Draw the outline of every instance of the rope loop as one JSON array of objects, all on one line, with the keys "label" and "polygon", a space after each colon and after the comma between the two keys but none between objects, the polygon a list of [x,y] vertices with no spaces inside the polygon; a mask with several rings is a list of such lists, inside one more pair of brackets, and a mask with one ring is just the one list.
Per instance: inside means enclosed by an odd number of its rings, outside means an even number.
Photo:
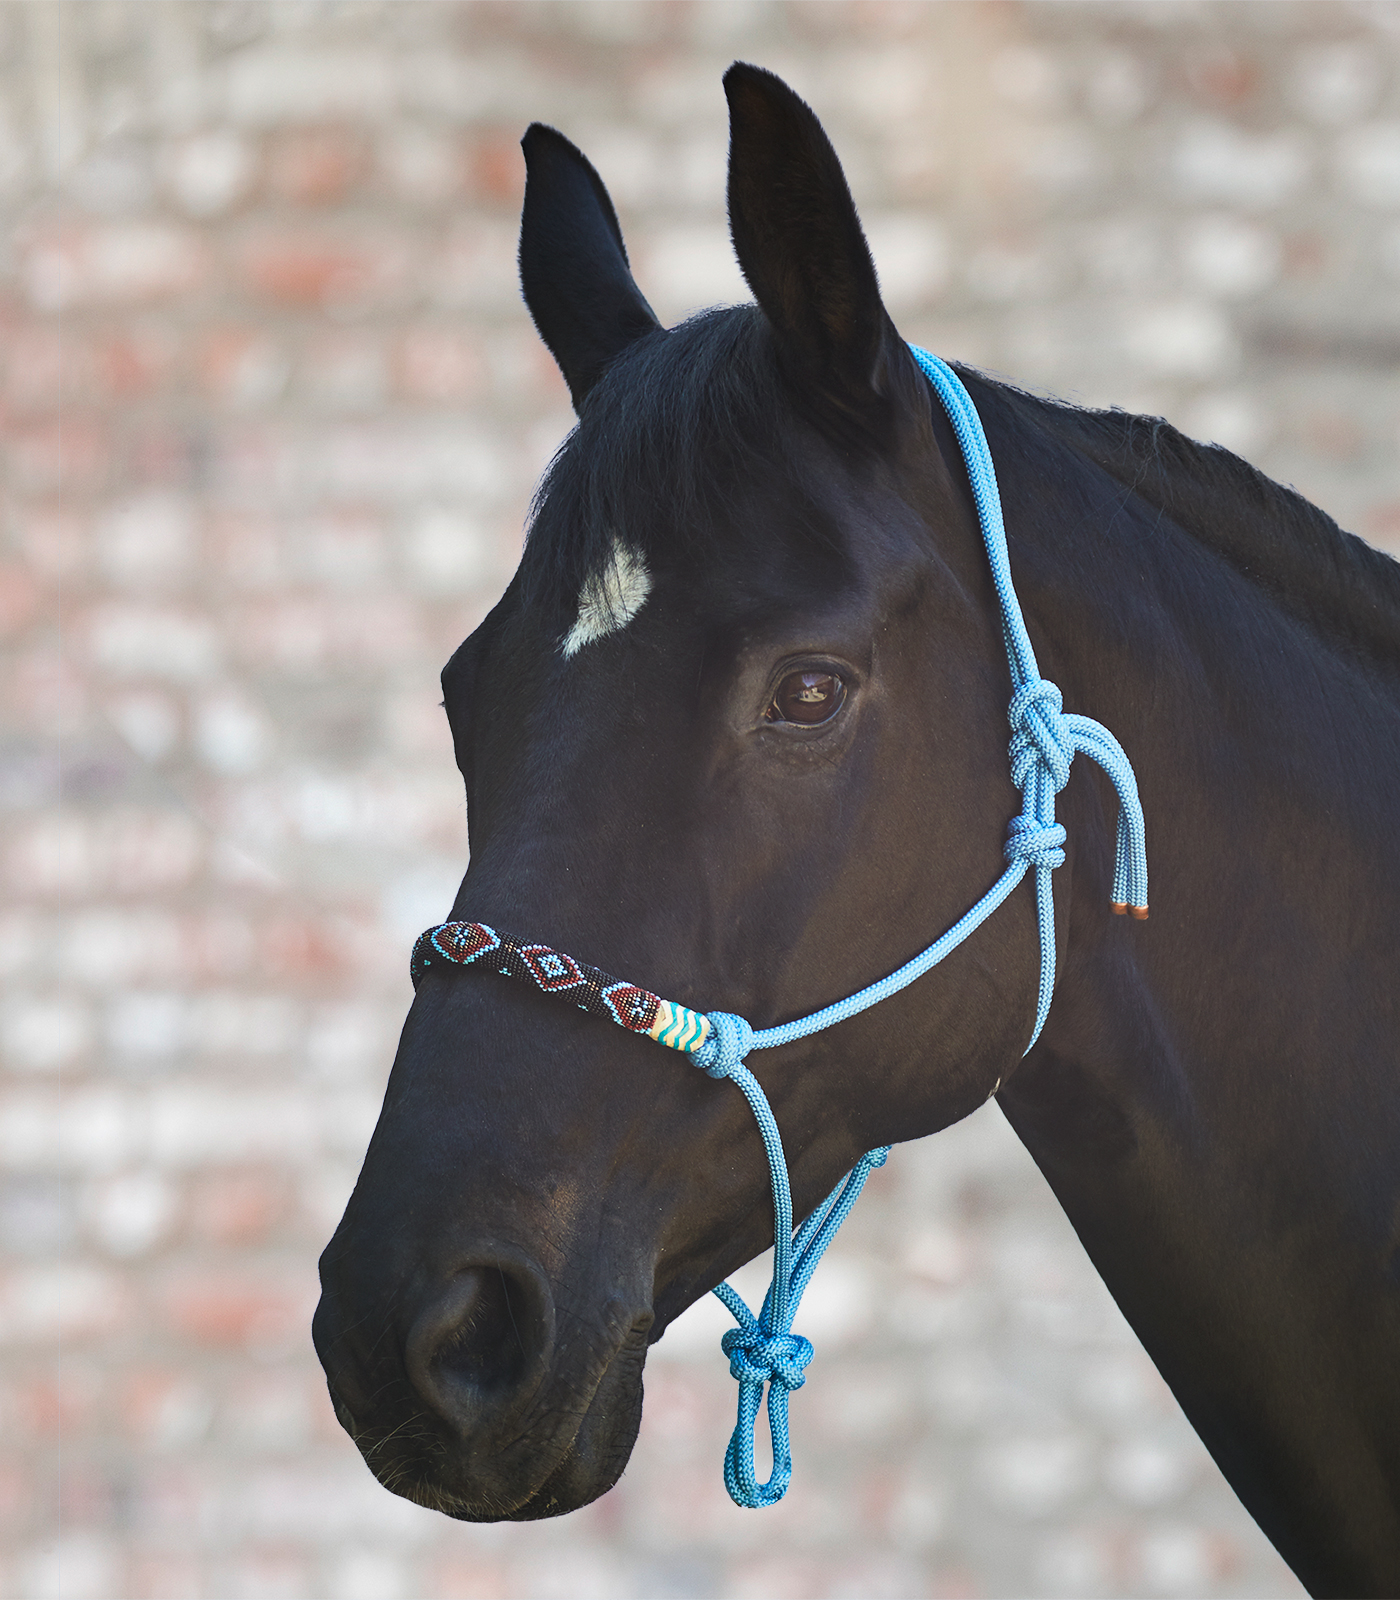
[{"label": "rope loop", "polygon": [[815,1354],[810,1340],[799,1334],[766,1333],[760,1326],[749,1329],[736,1327],[723,1334],[720,1347],[730,1359],[730,1374],[742,1385],[780,1384],[791,1393],[805,1384],[805,1369]]},{"label": "rope loop", "polygon": [[1064,864],[1066,857],[1063,847],[1067,839],[1066,829],[1058,823],[1043,824],[1033,817],[1023,814],[1013,818],[1008,827],[1008,837],[1004,847],[1004,858],[1011,863],[1024,862],[1030,867],[1055,869]]},{"label": "rope loop", "polygon": [[754,1045],[754,1031],[744,1018],[727,1012],[717,1011],[706,1014],[712,1031],[693,1058],[694,1063],[714,1079],[730,1078],[737,1068],[741,1067]]},{"label": "rope loop", "polygon": [[1028,680],[1014,693],[1008,709],[1008,719],[1013,732],[1010,748],[1012,779],[1018,789],[1025,790],[1034,766],[1038,764],[1049,779],[1052,792],[1059,793],[1068,782],[1075,749],[1063,712],[1063,700],[1059,688],[1048,680],[1037,677]]}]

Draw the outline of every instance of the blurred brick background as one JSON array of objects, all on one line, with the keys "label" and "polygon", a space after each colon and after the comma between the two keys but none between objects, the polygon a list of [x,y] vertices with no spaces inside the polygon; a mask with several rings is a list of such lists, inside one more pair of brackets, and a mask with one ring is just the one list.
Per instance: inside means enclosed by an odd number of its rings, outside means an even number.
[{"label": "blurred brick background", "polygon": [[591,152],[617,197],[641,282],[663,316],[742,294],[723,230],[724,66],[738,54],[780,70],[819,108],[845,159],[901,327],[936,349],[1084,401],[1156,411],[1242,452],[1381,544],[1400,542],[1400,8],[1393,4],[203,3],[0,3],[0,195],[12,221],[0,257],[0,382],[5,458],[0,597],[4,762],[0,1153],[0,1593],[43,1600],[622,1596],[1293,1595],[1298,1589],[1206,1459],[994,1107],[898,1158],[878,1178],[812,1293],[820,1362],[793,1408],[799,1482],[782,1508],[755,1516],[730,1507],[719,1474],[734,1398],[708,1310],[685,1319],[652,1358],[641,1444],[618,1490],[558,1524],[459,1526],[381,1491],[332,1420],[307,1335],[316,1259],[352,1184],[408,999],[408,940],[447,909],[465,858],[465,821],[435,676],[509,576],[533,479],[570,423],[565,394],[518,303],[513,258],[525,123],[553,120]]}]

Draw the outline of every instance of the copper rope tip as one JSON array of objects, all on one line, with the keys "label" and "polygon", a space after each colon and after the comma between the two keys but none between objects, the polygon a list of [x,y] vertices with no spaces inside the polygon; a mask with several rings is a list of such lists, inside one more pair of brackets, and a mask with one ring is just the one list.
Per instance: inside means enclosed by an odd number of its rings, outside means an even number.
[{"label": "copper rope tip", "polygon": [[1128,906],[1126,902],[1110,902],[1112,913],[1116,915],[1127,915]]},{"label": "copper rope tip", "polygon": [[1141,906],[1131,906],[1130,911],[1133,918],[1144,921],[1148,919],[1149,912],[1147,905]]}]

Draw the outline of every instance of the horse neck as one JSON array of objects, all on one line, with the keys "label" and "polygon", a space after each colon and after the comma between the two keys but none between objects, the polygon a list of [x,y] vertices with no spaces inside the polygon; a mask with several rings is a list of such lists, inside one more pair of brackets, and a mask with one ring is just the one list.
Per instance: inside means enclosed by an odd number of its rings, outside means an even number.
[{"label": "horse neck", "polygon": [[[1073,851],[1065,975],[1046,1034],[1046,1045],[1087,1059],[1095,1053],[1078,1037],[1074,1019],[1083,1008],[1121,1010],[1141,1029],[1150,1010],[1176,1086],[1175,1115],[1242,1095],[1241,1113],[1275,1107],[1274,1138],[1291,1128],[1312,1149],[1320,1136],[1307,1098],[1390,1078],[1400,1020],[1400,987],[1394,983],[1394,929],[1400,925],[1400,664],[1379,663],[1322,634],[1158,510],[1136,501],[1086,461],[1069,459],[1049,495],[1041,483],[1014,483],[1007,497],[1014,571],[1043,674],[1061,683],[1066,708],[1096,717],[1118,735],[1136,769],[1147,820],[1153,915],[1145,927],[1105,915],[1113,832],[1112,796],[1092,773],[1076,771],[1061,804]],[[1162,1084],[1165,1058],[1143,1086]]]},{"label": "horse neck", "polygon": [[[1153,921],[1135,933],[1115,920],[1091,917],[1082,933],[1071,927],[1071,948],[1129,960],[1194,1056],[1226,1064],[1217,1031],[1192,1025],[1206,994],[1228,991],[1233,1007],[1245,1000],[1260,1011],[1254,1044],[1231,1036],[1227,1059],[1233,1080],[1254,1060],[1293,1061],[1335,1074],[1338,1042],[1373,1031],[1377,1005],[1400,1023],[1393,979],[1393,929],[1400,924],[1400,661],[1378,661],[1301,619],[1306,607],[1293,596],[1281,601],[1158,511],[1101,485],[1099,517],[1038,495],[1038,522],[1012,556],[1044,675],[1061,682],[1066,708],[1098,717],[1119,736],[1136,767],[1148,820]],[[1076,843],[1075,898],[1101,901],[1113,836],[1105,791],[1086,773],[1064,798]],[[1325,1056],[1314,1029],[1279,1025],[1289,1009],[1315,1008],[1319,984],[1373,1001],[1362,1012],[1330,1019]],[[1210,964],[1228,952],[1228,987]],[[1326,952],[1345,949],[1346,962],[1327,962]]]},{"label": "horse neck", "polygon": [[[1113,814],[1107,787],[1077,769],[1061,801],[1073,853],[1069,891],[1058,890],[1063,971],[1043,1039],[1000,1094],[1002,1107],[1054,1188],[1105,1280],[1240,1495],[1305,1581],[1330,1592],[1372,1592],[1385,1562],[1400,1561],[1400,1386],[1392,1356],[1400,1325],[1392,1275],[1400,1258],[1400,1101],[1393,1089],[1400,1023],[1394,929],[1400,925],[1400,693],[1395,673],[1318,634],[1200,541],[1080,460],[1065,459],[1058,492],[1030,482],[1007,495],[1013,566],[1043,673],[1061,682],[1067,708],[1100,718],[1119,736],[1136,768],[1147,820],[1152,920],[1138,925],[1106,913]],[[1382,1567],[1346,1565],[1368,1539]]]}]

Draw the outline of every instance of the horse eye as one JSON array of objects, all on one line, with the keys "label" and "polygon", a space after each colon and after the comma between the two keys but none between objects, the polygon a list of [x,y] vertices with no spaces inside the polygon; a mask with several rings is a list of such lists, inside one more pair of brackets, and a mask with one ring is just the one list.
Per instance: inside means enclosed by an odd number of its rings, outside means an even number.
[{"label": "horse eye", "polygon": [[832,673],[819,671],[801,671],[788,674],[781,682],[767,712],[767,720],[806,725],[816,725],[826,722],[840,707],[845,697],[845,687],[840,677]]}]

